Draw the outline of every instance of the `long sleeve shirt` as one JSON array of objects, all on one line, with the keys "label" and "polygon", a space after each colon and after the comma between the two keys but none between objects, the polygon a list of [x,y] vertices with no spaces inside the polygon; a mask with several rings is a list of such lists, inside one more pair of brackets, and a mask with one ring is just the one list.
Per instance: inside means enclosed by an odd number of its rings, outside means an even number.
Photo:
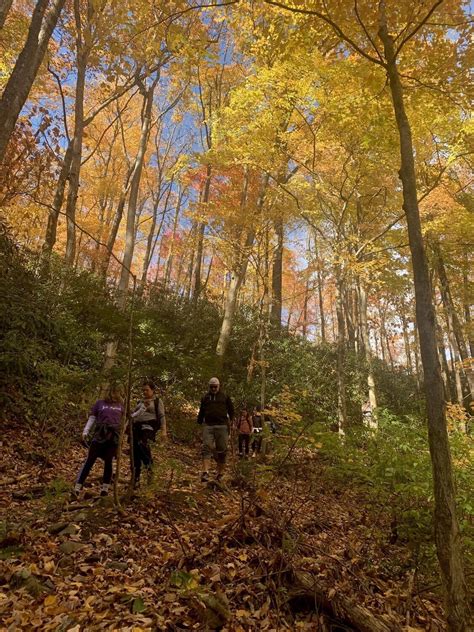
[{"label": "long sleeve shirt", "polygon": [[234,407],[231,399],[223,391],[219,391],[216,393],[206,393],[201,400],[197,421],[198,424],[215,425],[225,425],[234,418]]},{"label": "long sleeve shirt", "polygon": [[159,398],[156,398],[152,400],[144,400],[139,403],[131,415],[133,423],[138,423],[154,427],[156,422],[157,427],[160,427],[165,424],[165,410],[163,401]]}]

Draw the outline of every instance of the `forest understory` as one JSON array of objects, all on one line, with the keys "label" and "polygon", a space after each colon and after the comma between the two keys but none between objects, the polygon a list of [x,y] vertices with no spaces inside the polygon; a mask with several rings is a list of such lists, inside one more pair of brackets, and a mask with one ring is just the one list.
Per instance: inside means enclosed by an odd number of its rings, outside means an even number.
[{"label": "forest understory", "polygon": [[70,502],[72,480],[86,452],[78,444],[53,454],[31,445],[29,432],[13,427],[2,436],[3,465],[0,473],[2,528],[0,547],[0,620],[2,630],[135,630],[295,630],[348,631],[445,630],[438,578],[429,565],[420,566],[409,546],[397,538],[389,507],[370,501],[358,485],[344,485],[326,475],[326,463],[316,452],[296,447],[282,459],[271,456],[241,461],[232,453],[223,484],[204,485],[199,478],[199,441],[171,441],[155,445],[155,478],[131,498],[125,499],[129,477],[126,457],[119,487],[124,513],[118,512],[111,497],[98,498],[100,466],[96,464],[83,500]]}]

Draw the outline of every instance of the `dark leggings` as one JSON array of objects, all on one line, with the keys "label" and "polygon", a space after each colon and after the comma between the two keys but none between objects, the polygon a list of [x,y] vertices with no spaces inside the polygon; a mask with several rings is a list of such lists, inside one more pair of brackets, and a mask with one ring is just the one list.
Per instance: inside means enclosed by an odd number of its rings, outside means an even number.
[{"label": "dark leggings", "polygon": [[244,452],[247,456],[249,453],[250,435],[246,434],[239,434],[238,439],[239,450],[239,454],[243,454]]},{"label": "dark leggings", "polygon": [[106,484],[110,484],[112,477],[112,468],[113,458],[116,456],[117,448],[115,441],[111,440],[100,442],[93,440],[90,446],[88,455],[78,475],[77,482],[82,485],[85,481],[97,459],[100,458],[104,460],[104,470],[102,482]]},{"label": "dark leggings", "polygon": [[263,437],[261,434],[257,434],[254,438],[252,444],[252,450],[255,454],[259,454],[261,451]]},{"label": "dark leggings", "polygon": [[134,429],[133,444],[134,465],[135,473],[135,481],[138,482],[140,478],[142,464],[146,467],[150,467],[153,462],[149,440],[145,433],[143,433]]}]

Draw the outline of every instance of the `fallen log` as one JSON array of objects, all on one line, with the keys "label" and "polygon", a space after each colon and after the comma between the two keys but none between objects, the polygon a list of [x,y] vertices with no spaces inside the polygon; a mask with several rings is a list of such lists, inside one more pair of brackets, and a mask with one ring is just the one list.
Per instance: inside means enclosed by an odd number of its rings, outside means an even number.
[{"label": "fallen log", "polygon": [[308,602],[313,601],[315,607],[347,625],[359,632],[400,632],[400,623],[387,615],[378,617],[371,613],[368,609],[345,596],[341,594],[336,594],[329,599],[326,591],[317,586],[317,577],[305,571],[294,571],[288,601],[304,599]]}]

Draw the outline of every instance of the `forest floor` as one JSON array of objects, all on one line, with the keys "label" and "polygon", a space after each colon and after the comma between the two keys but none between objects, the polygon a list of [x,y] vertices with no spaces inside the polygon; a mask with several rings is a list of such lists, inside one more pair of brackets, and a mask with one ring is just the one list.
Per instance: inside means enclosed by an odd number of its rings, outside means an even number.
[{"label": "forest floor", "polygon": [[[222,630],[227,631],[318,630],[334,632],[348,630],[444,630],[440,595],[420,584],[427,581],[415,572],[411,551],[402,543],[390,544],[390,508],[369,503],[361,490],[326,479],[324,462],[304,451],[295,451],[278,470],[270,455],[263,462],[253,459],[239,463],[233,455],[223,484],[206,486],[199,481],[199,444],[171,443],[155,446],[156,476],[125,504],[120,515],[110,498],[98,499],[100,463],[96,464],[89,481],[89,501],[70,502],[69,495],[74,477],[86,453],[76,444],[51,458],[32,446],[31,437],[27,432],[8,430],[2,435],[0,448],[4,456],[0,472],[0,630],[46,630],[77,632],[85,630]],[[125,464],[120,490],[125,493],[128,474]]]}]

